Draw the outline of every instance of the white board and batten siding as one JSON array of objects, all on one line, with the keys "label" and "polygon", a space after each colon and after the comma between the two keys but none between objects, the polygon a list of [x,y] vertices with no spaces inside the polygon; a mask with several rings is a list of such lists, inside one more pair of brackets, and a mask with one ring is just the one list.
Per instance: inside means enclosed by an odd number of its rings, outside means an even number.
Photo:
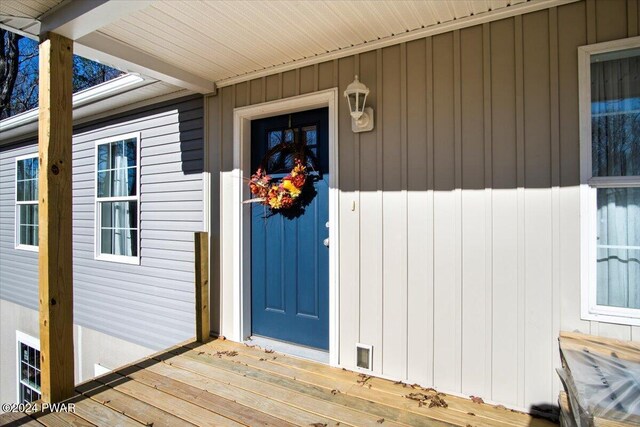
[{"label": "white board and batten siding", "polygon": [[[153,349],[160,349],[194,336],[194,271],[193,232],[204,230],[203,172],[203,97],[197,96],[154,105],[79,127],[74,129],[73,148],[73,227],[74,323]],[[140,266],[95,260],[95,141],[133,132],[140,132]],[[38,152],[36,141],[30,141],[23,145],[0,148],[0,298],[37,310],[38,262],[37,253],[15,249],[15,156]]]},{"label": "white board and batten siding", "polygon": [[[233,108],[338,87],[340,95],[357,73],[370,90],[368,101],[376,113],[375,129],[369,133],[352,134],[346,102],[339,103],[340,259],[339,268],[339,363],[347,368],[355,367],[355,343],[373,345],[373,373],[462,395],[474,395],[517,408],[556,402],[560,385],[554,369],[560,364],[556,340],[560,330],[572,330],[625,339],[640,340],[640,328],[584,321],[580,319],[579,141],[577,48],[582,45],[638,35],[640,9],[637,0],[587,0],[509,18],[276,74],[221,88],[217,96],[207,98],[211,173],[211,214],[212,254],[221,253],[219,243],[231,238],[231,210],[225,210],[233,196],[224,176],[233,174]],[[221,283],[221,294],[213,296],[221,313],[221,333],[233,329],[232,265],[227,265],[223,254],[212,258],[212,288]]]}]

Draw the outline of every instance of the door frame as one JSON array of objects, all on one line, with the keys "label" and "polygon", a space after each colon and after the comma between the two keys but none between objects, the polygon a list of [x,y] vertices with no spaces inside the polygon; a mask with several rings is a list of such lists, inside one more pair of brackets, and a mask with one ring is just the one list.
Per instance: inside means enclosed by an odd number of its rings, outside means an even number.
[{"label": "door frame", "polygon": [[325,107],[328,107],[329,167],[329,242],[329,360],[331,365],[338,366],[339,342],[338,314],[339,294],[339,240],[338,145],[338,88],[326,90],[234,109],[233,126],[233,200],[231,209],[222,206],[223,211],[227,211],[232,215],[233,231],[233,242],[238,245],[230,255],[233,260],[233,303],[234,307],[233,334],[230,338],[235,341],[244,342],[251,334],[251,237],[250,228],[251,224],[250,205],[241,203],[251,197],[246,183],[251,175],[251,120]]}]

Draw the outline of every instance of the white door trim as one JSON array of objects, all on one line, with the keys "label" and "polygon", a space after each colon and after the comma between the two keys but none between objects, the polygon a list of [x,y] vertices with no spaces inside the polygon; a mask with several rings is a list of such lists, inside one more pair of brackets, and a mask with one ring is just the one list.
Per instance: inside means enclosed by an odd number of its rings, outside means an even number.
[{"label": "white door trim", "polygon": [[251,335],[250,276],[250,205],[241,203],[251,197],[246,183],[252,172],[250,168],[251,120],[324,107],[328,107],[329,131],[329,224],[329,343],[330,365],[338,366],[338,347],[339,343],[338,294],[339,289],[338,272],[339,255],[338,250],[339,235],[338,224],[338,181],[338,89],[334,88],[309,94],[234,109],[233,136],[233,162],[232,207],[222,206],[223,211],[232,214],[234,251],[230,256],[233,260],[233,300],[234,306],[233,335],[228,338],[241,343]]}]

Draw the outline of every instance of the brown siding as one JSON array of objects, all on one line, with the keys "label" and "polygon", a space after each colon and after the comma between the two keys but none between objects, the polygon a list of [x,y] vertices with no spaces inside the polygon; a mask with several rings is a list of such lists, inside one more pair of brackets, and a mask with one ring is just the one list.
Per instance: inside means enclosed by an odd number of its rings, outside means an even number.
[{"label": "brown siding", "polygon": [[[376,122],[373,132],[352,134],[351,121],[342,98],[339,105],[340,233],[340,364],[353,368],[356,342],[374,345],[374,373],[521,407],[555,402],[559,386],[554,370],[559,364],[556,338],[560,328],[638,340],[640,329],[580,320],[579,223],[579,168],[577,46],[637,35],[640,13],[637,0],[585,0],[559,7],[476,26],[298,69],[221,89],[219,95],[209,99],[211,136],[213,173],[232,173],[232,110],[236,107],[337,87],[340,95],[356,73],[370,89],[368,104],[374,108]],[[230,218],[213,218],[214,242],[230,230]],[[214,181],[212,191],[212,213],[229,200]],[[219,296],[223,325],[230,317],[231,295]],[[211,281],[231,278],[221,265]]]}]

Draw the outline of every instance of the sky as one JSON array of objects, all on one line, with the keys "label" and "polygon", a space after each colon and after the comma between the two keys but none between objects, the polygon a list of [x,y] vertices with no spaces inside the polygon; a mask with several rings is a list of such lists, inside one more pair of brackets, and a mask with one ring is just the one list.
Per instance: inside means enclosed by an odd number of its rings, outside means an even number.
[{"label": "sky", "polygon": [[[14,115],[37,107],[38,99],[38,43],[34,40],[24,37],[19,40],[19,62],[18,74],[13,92],[11,98],[11,110],[9,115]],[[119,76],[122,72],[101,64],[86,59],[74,54],[74,66],[73,89],[74,93]]]}]

